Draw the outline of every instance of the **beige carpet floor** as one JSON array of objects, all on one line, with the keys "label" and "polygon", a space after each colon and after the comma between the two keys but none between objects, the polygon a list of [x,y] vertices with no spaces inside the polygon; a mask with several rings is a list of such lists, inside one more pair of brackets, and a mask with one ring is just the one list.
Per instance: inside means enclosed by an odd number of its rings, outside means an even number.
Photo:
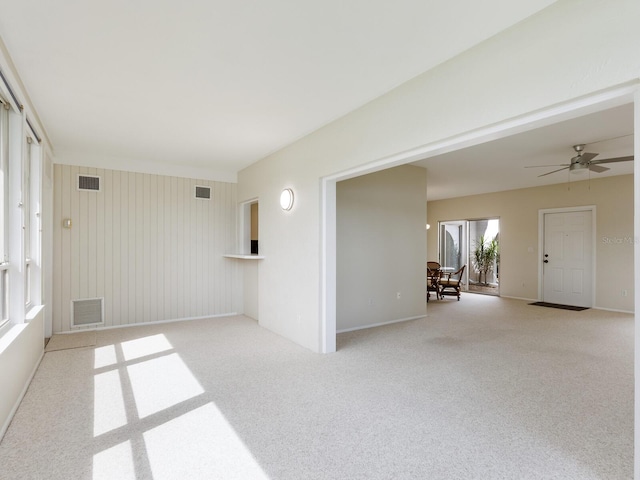
[{"label": "beige carpet floor", "polygon": [[88,331],[68,334],[59,334],[53,335],[46,345],[45,350],[47,352],[77,348],[91,347],[96,345],[96,330]]},{"label": "beige carpet floor", "polygon": [[633,316],[592,310],[574,312],[531,306],[522,301],[466,293],[460,302],[450,299],[430,302],[428,318],[339,335],[337,354],[317,355],[273,334],[243,316],[97,332],[96,347],[48,351],[0,447],[0,479],[24,479],[444,479],[630,479],[633,475]]}]

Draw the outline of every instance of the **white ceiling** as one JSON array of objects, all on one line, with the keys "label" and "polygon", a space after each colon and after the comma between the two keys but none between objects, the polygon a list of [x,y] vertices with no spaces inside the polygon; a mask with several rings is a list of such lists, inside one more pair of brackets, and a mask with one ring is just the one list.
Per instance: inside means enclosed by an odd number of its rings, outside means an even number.
[{"label": "white ceiling", "polygon": [[0,32],[45,127],[59,161],[67,154],[163,162],[235,174],[239,170],[542,9],[554,0],[487,0],[480,2],[465,0],[322,0],[201,1],[141,0],[80,1],[76,0],[0,0]]},{"label": "white ceiling", "polygon": [[[413,164],[428,168],[428,200],[434,200],[507,190],[561,183],[587,179],[587,175],[569,174],[567,170],[542,177],[538,176],[562,167],[523,168],[527,166],[568,164],[575,153],[572,146],[578,144],[586,144],[585,152],[599,153],[595,160],[634,155],[634,119],[633,104],[627,104],[478,145],[427,159]],[[592,179],[633,173],[633,161],[602,165],[611,169],[602,173],[590,173]]]}]

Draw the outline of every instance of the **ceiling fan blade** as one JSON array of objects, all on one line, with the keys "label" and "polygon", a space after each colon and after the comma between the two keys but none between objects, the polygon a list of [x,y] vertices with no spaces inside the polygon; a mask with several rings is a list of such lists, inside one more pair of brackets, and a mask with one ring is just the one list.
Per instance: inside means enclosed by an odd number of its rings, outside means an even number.
[{"label": "ceiling fan blade", "polygon": [[570,167],[568,166],[567,166],[560,169],[549,172],[538,176],[539,177],[541,177],[564,170],[568,169]]},{"label": "ceiling fan blade", "polygon": [[589,166],[589,170],[595,173],[602,173],[602,172],[610,170],[610,168],[605,167],[597,165],[592,164]]},{"label": "ceiling fan blade", "polygon": [[627,156],[623,157],[619,157],[607,159],[596,160],[590,163],[593,164],[614,163],[634,160],[634,156]]},{"label": "ceiling fan blade", "polygon": [[553,164],[551,165],[533,165],[523,167],[525,168],[531,168],[550,167],[568,167],[571,165],[569,164]]},{"label": "ceiling fan blade", "polygon": [[596,153],[592,153],[586,152],[579,156],[579,162],[583,164],[588,162],[592,160],[594,158],[600,154]]}]

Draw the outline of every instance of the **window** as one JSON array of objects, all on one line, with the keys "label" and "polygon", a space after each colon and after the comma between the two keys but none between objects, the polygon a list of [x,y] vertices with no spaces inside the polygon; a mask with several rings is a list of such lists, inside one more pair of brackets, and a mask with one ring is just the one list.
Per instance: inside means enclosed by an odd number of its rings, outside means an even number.
[{"label": "window", "polygon": [[9,277],[8,264],[4,263],[0,268],[0,327],[9,321]]},{"label": "window", "polygon": [[28,307],[31,303],[30,273],[31,265],[31,197],[30,193],[31,181],[31,149],[32,139],[27,136],[26,143],[26,151],[23,157],[22,170],[23,177],[22,194],[22,212],[24,238],[25,286],[25,302]]},{"label": "window", "polygon": [[40,144],[40,138],[24,112],[16,109],[2,97],[0,92],[0,329],[0,335],[4,333],[9,323],[23,323],[30,307],[42,304],[41,241],[41,223],[40,219],[42,180],[41,181],[43,148]]},{"label": "window", "polygon": [[25,270],[25,302],[27,309],[32,305],[40,303],[40,288],[39,284],[40,274],[40,184],[40,165],[41,149],[39,144],[30,137],[27,137],[27,145],[24,160],[24,186],[23,194]]},{"label": "window", "polygon": [[0,326],[7,322],[9,317],[9,307],[8,302],[9,298],[8,243],[8,223],[9,219],[8,210],[8,156],[9,152],[8,145],[9,136],[8,121],[8,105],[0,96]]}]

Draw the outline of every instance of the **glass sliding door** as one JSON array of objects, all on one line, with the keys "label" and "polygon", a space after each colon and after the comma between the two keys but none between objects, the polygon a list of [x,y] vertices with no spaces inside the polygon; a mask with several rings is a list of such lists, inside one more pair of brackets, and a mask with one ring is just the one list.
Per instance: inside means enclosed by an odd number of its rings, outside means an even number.
[{"label": "glass sliding door", "polygon": [[495,218],[491,219],[484,219],[472,220],[468,221],[469,241],[470,246],[469,253],[469,291],[472,292],[493,295],[499,295],[499,219]]},{"label": "glass sliding door", "polygon": [[[439,222],[439,262],[443,270],[454,272],[458,270],[467,263],[468,254],[467,239],[467,221],[448,221],[446,222]],[[466,268],[463,283],[467,285],[467,275],[468,267]]]},{"label": "glass sliding door", "polygon": [[499,218],[494,218],[483,219],[448,221],[439,222],[438,248],[439,262],[443,270],[453,272],[466,265],[463,280],[464,285],[463,290],[475,293],[480,293],[492,295],[499,295],[499,278],[500,266],[499,243]]}]

